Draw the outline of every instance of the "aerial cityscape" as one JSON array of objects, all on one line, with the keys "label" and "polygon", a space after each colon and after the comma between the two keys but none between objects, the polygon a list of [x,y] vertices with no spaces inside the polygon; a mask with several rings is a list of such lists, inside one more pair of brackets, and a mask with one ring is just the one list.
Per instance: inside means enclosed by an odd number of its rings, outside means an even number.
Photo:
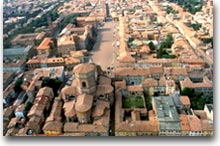
[{"label": "aerial cityscape", "polygon": [[213,7],[213,0],[3,0],[3,136],[10,136],[213,136],[214,132],[213,111]]}]

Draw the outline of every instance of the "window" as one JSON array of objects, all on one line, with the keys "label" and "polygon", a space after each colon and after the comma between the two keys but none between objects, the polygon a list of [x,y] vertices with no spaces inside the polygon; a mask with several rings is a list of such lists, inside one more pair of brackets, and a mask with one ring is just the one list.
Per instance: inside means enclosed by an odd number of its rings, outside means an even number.
[{"label": "window", "polygon": [[86,82],[82,82],[82,87],[85,88],[86,86]]}]

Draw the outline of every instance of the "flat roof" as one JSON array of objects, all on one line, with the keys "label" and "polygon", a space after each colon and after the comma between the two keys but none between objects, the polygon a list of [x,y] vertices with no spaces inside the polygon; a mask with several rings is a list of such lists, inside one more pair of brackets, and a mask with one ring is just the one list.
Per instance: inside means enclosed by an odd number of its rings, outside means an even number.
[{"label": "flat roof", "polygon": [[157,96],[159,97],[154,97],[152,98],[154,105],[154,109],[155,107],[156,114],[159,124],[160,131],[161,130],[180,130],[180,122],[179,118],[175,105],[171,96]]}]

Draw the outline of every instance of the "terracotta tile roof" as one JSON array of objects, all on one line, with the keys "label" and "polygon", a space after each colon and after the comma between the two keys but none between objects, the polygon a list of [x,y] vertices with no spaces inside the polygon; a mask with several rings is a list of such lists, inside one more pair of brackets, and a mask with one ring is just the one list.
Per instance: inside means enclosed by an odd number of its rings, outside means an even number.
[{"label": "terracotta tile roof", "polygon": [[157,132],[159,131],[159,127],[157,123],[158,122],[150,121],[135,121],[134,123],[134,121],[129,123],[123,122],[122,122],[116,125],[115,131],[120,132]]},{"label": "terracotta tile roof", "polygon": [[110,107],[110,103],[108,101],[98,100],[96,101],[96,105],[93,111],[92,116],[93,117],[100,117],[104,115],[105,109],[109,109]]},{"label": "terracotta tile roof", "polygon": [[10,106],[10,107],[4,109],[3,114],[4,117],[9,117],[13,115],[14,113],[15,107],[14,106]]},{"label": "terracotta tile roof", "polygon": [[98,85],[96,91],[96,96],[107,94],[109,94],[113,92],[114,88],[110,85]]},{"label": "terracotta tile roof", "polygon": [[24,104],[19,105],[16,109],[15,112],[24,112],[26,108],[26,105]]},{"label": "terracotta tile roof", "polygon": [[150,75],[150,70],[147,68],[116,68],[115,71],[115,76],[146,76]]},{"label": "terracotta tile roof", "polygon": [[29,59],[27,63],[28,64],[40,64],[41,60],[39,59]]},{"label": "terracotta tile roof", "polygon": [[172,45],[172,48],[181,47],[184,49],[191,49],[191,47],[188,42],[184,39],[178,39],[180,40],[176,40]]},{"label": "terracotta tile roof", "polygon": [[164,76],[162,76],[158,82],[158,84],[161,88],[161,86],[166,86],[166,80]]},{"label": "terracotta tile roof", "polygon": [[126,89],[126,81],[124,80],[120,81],[116,81],[115,84],[116,89],[117,87],[122,89]]},{"label": "terracotta tile roof", "polygon": [[100,117],[96,119],[95,118],[92,124],[95,125],[104,126],[102,127],[108,128],[109,127],[110,117],[110,109],[105,109],[104,114]]},{"label": "terracotta tile roof", "polygon": [[62,100],[58,97],[57,96],[54,100],[54,103],[53,103],[51,111],[49,116],[47,117],[46,122],[53,121],[60,121],[62,119],[61,116],[63,104]]},{"label": "terracotta tile roof", "polygon": [[61,92],[62,96],[69,95],[69,96],[76,95],[77,91],[76,92],[76,87],[72,86],[64,86],[66,87],[62,88]]},{"label": "terracotta tile roof", "polygon": [[17,123],[22,119],[19,117],[15,117],[11,119],[7,127],[9,129],[13,127],[15,127],[16,123]]},{"label": "terracotta tile roof", "polygon": [[79,95],[77,98],[76,104],[75,108],[77,112],[86,112],[91,109],[93,102],[93,96],[86,94],[81,94],[83,95]]},{"label": "terracotta tile roof", "polygon": [[213,86],[211,81],[205,76],[203,80],[203,82],[195,83],[192,82],[189,77],[187,77],[182,81],[180,81],[180,84],[182,89],[187,88],[212,88]]},{"label": "terracotta tile roof", "polygon": [[46,87],[44,87],[40,89],[37,94],[36,97],[39,96],[44,96],[51,97],[52,96],[53,97],[54,96],[52,88]]},{"label": "terracotta tile roof", "polygon": [[166,80],[166,86],[169,87],[175,87],[176,86],[175,81],[170,79],[171,80]]},{"label": "terracotta tile roof", "polygon": [[205,111],[203,110],[193,110],[194,114],[200,119],[207,119],[207,115]]},{"label": "terracotta tile roof", "polygon": [[96,70],[96,66],[93,64],[87,63],[83,63],[81,64],[80,64],[74,67],[73,72],[76,73],[81,74],[85,74]]},{"label": "terracotta tile roof", "polygon": [[63,127],[63,123],[58,121],[49,121],[51,122],[46,122],[43,127],[42,129],[48,131],[57,131],[62,132]]},{"label": "terracotta tile roof", "polygon": [[64,110],[64,115],[67,117],[74,117],[76,115],[75,106],[75,100],[71,101],[65,102],[63,106]]},{"label": "terracotta tile roof", "polygon": [[162,75],[164,71],[164,68],[161,66],[156,66],[152,67],[149,67],[150,72],[152,75],[157,74],[161,74]]},{"label": "terracotta tile roof", "polygon": [[143,87],[139,85],[135,85],[131,86],[127,86],[127,91],[134,92],[140,92],[138,91],[143,92]]},{"label": "terracotta tile roof", "polygon": [[190,103],[191,105],[190,100],[188,96],[180,96],[180,99],[183,105],[190,105]]},{"label": "terracotta tile roof", "polygon": [[142,84],[143,87],[154,87],[158,86],[158,81],[153,79],[154,78],[146,78]]},{"label": "terracotta tile roof", "polygon": [[190,131],[202,131],[201,122],[199,118],[197,116],[193,115],[187,115],[187,117],[190,127]]},{"label": "terracotta tile roof", "polygon": [[50,98],[47,96],[36,96],[34,102],[34,103],[30,110],[29,111],[27,116],[30,117],[34,115],[39,116],[39,117],[44,116],[44,113],[43,113],[46,108],[47,108],[48,104],[50,104]]},{"label": "terracotta tile roof", "polygon": [[52,43],[52,39],[48,37],[46,37],[37,48],[37,50],[45,50],[50,49],[50,43]]},{"label": "terracotta tile roof", "polygon": [[214,129],[213,121],[205,120],[201,120],[201,123],[202,131],[213,131]]},{"label": "terracotta tile roof", "polygon": [[190,127],[187,117],[187,115],[181,114],[179,116],[180,122],[180,126],[182,131],[190,131]]},{"label": "terracotta tile roof", "polygon": [[[40,125],[39,122],[35,122],[35,121],[28,121],[28,123],[26,125],[24,131],[21,131],[21,132],[25,132],[25,135],[27,131],[30,129],[33,130],[35,132],[38,133],[39,130],[40,130]],[[20,132],[20,131],[19,132]],[[25,131],[26,131],[26,132]],[[23,134],[24,134],[24,133]]]},{"label": "terracotta tile roof", "polygon": [[103,76],[99,76],[99,85],[111,85],[111,79],[107,77]]},{"label": "terracotta tile roof", "polygon": [[93,133],[100,132],[108,132],[108,128],[105,127],[101,125],[85,124],[81,124],[72,122],[68,122],[64,124],[64,133],[68,133],[83,132],[83,133],[86,132],[84,133],[89,132],[95,132]]},{"label": "terracotta tile roof", "polygon": [[187,71],[186,68],[176,67],[171,67],[173,68],[169,67],[165,67],[167,68],[164,68],[164,73],[166,74],[170,74],[171,76],[174,75],[187,75]]}]

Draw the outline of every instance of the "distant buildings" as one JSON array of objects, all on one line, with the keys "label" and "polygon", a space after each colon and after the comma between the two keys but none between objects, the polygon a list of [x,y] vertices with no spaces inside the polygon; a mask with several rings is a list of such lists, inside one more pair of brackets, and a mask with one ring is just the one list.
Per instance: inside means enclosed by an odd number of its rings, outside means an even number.
[{"label": "distant buildings", "polygon": [[17,45],[21,46],[34,45],[38,42],[36,41],[40,41],[44,39],[42,38],[44,38],[46,34],[45,32],[40,32],[42,33],[37,33],[21,34],[17,35],[11,42],[13,46],[17,46]]},{"label": "distant buildings", "polygon": [[21,57],[25,58],[29,58],[34,56],[36,53],[35,48],[34,50],[34,46],[30,45],[26,46],[28,47],[20,47],[6,48],[3,50],[4,58],[10,58],[12,59]]}]

